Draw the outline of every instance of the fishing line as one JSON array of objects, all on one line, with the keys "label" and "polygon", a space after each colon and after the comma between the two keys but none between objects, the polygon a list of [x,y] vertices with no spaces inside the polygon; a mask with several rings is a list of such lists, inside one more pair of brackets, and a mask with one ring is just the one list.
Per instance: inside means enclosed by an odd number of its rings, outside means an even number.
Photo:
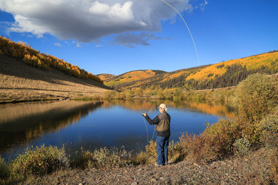
[{"label": "fishing line", "polygon": [[[143,116],[143,120],[145,124],[147,136],[147,144],[149,142],[148,135],[148,129],[147,124],[144,117]],[[154,105],[152,104],[151,104],[146,111],[146,112],[150,111],[148,110]],[[142,117],[143,115],[145,113],[142,113]]]},{"label": "fishing line", "polygon": [[155,127],[154,128],[152,137],[151,141],[152,140],[154,139]]},{"label": "fishing line", "polygon": [[163,0],[160,0],[163,2],[173,9],[181,18],[183,21],[185,25],[186,26],[192,40],[195,50],[197,57],[197,59],[200,66],[200,64],[199,57],[196,45],[193,37],[190,30],[188,25],[187,24],[185,20],[178,10],[169,3],[167,1]]},{"label": "fishing line", "polygon": [[149,142],[148,137],[148,128],[144,117],[143,116],[143,120],[145,124],[147,135],[147,144]]}]

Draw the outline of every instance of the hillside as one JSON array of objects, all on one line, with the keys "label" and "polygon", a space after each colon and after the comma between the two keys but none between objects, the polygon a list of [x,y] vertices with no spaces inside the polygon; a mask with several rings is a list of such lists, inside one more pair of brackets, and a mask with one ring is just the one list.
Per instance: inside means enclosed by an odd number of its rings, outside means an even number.
[{"label": "hillside", "polygon": [[133,71],[122,74],[118,76],[116,76],[104,84],[110,87],[116,87],[121,85],[124,84],[131,82],[138,81],[138,80],[142,80],[155,76],[159,74],[161,74],[165,73],[164,71],[154,70],[135,70],[137,71]]},{"label": "hillside", "polygon": [[129,80],[124,79],[119,77],[118,81],[123,83],[115,83],[115,79],[105,83],[109,86],[114,86],[114,88],[121,90],[135,88],[133,87],[138,87],[143,89],[148,88],[163,88],[161,89],[170,88],[184,88],[188,90],[191,89],[207,89],[227,87],[237,85],[241,81],[247,78],[249,74],[258,73],[274,74],[278,72],[278,50],[270,52],[238,59],[235,59],[219,63],[212,65],[203,66],[175,71],[168,73],[157,74],[147,78],[143,79],[129,78]]},{"label": "hillside", "polygon": [[53,99],[64,99],[83,96],[90,97],[97,95],[101,95],[109,89],[109,88],[100,83],[88,78],[89,79],[83,79],[74,77],[67,74],[58,70],[52,68],[48,70],[42,69],[37,68],[22,62],[23,61],[4,55],[0,55],[0,102],[14,102]]},{"label": "hillside", "polygon": [[18,59],[22,62],[40,69],[48,70],[55,69],[59,71],[61,71],[69,75],[82,79],[90,79],[97,82],[102,83],[104,83],[97,76],[82,69],[75,65],[73,65],[65,61],[54,56],[48,55],[44,53],[41,53],[37,50],[32,48],[28,45],[25,43],[17,42],[12,42],[10,39],[0,36],[0,55],[4,55],[12,57]]},{"label": "hillside", "polygon": [[[143,88],[149,87],[153,88],[158,86],[161,88],[171,88],[174,84],[179,83],[188,75],[192,72],[196,70],[199,70],[203,68],[207,67],[207,65],[203,66],[186,69],[179,70],[171,72],[163,72],[157,73],[149,77],[147,77],[143,79],[135,78],[131,78],[128,80],[123,81],[125,80],[120,81],[123,83],[114,84],[113,88],[121,90],[133,88],[137,88],[139,87],[145,89]],[[110,81],[104,84],[111,87],[111,83],[112,85],[114,83]],[[122,75],[121,75],[117,78],[121,79],[122,78],[123,79]],[[127,74],[131,74],[129,73],[124,73]]]},{"label": "hillside", "polygon": [[104,82],[108,82],[114,78],[115,77],[117,76],[110,74],[98,74],[100,75],[96,75]]}]

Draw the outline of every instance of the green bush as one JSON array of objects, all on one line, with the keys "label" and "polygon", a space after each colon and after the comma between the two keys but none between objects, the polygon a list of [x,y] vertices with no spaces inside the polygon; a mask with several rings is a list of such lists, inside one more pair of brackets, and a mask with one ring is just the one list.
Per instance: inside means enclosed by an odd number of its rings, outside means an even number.
[{"label": "green bush", "polygon": [[240,125],[236,122],[226,119],[228,120],[219,120],[218,123],[213,124],[209,126],[208,124],[207,127],[203,134],[202,133],[202,137],[205,141],[205,144],[209,145],[208,148],[212,151],[210,152],[216,156],[214,157],[219,156],[226,156],[224,155],[233,153],[233,144],[237,138],[241,137],[241,132]]},{"label": "green bush", "polygon": [[237,96],[239,104],[239,118],[244,122],[252,123],[261,120],[271,109],[277,105],[278,101],[278,91],[277,80],[273,77],[267,75],[257,74],[249,75],[248,78],[240,83],[237,87],[235,91],[235,95]]},{"label": "green bush", "polygon": [[278,148],[278,106],[275,111],[274,109],[274,113],[270,114],[263,118],[259,124],[258,129],[261,137],[260,139],[267,147],[272,148]]},{"label": "green bush", "polygon": [[113,168],[125,167],[131,164],[131,152],[127,152],[123,146],[121,149],[115,148],[109,149],[105,147],[103,148],[97,149],[92,152],[83,150],[82,149],[81,154],[77,160],[75,161],[75,165],[79,167],[86,168],[106,169]]},{"label": "green bush", "polygon": [[41,176],[56,171],[56,170],[69,167],[69,161],[64,149],[65,148],[59,149],[56,147],[51,147],[53,146],[45,147],[44,145],[40,147],[32,148],[28,148],[24,154],[18,156],[12,163],[12,172],[16,179],[17,178],[24,178],[24,179],[29,175],[36,175]]},{"label": "green bush", "polygon": [[130,163],[131,165],[131,154],[124,149],[125,148],[120,149],[114,148],[110,150],[109,150],[105,147],[98,150],[95,150],[93,154],[95,162],[95,166],[99,169],[111,168],[120,167],[124,167],[129,165]]},{"label": "green bush", "polygon": [[10,171],[9,166],[5,163],[4,158],[3,160],[0,156],[0,184],[4,184],[4,183],[10,176]]},{"label": "green bush", "polygon": [[237,139],[233,145],[236,151],[235,152],[237,155],[242,156],[247,155],[249,150],[250,150],[251,145],[249,141],[246,137],[238,139]]},{"label": "green bush", "polygon": [[83,150],[83,148],[81,148],[81,153],[78,157],[78,152],[76,152],[76,154],[75,158],[72,162],[71,166],[75,167],[73,168],[78,167],[83,169],[90,168],[88,169],[93,168],[95,167],[94,162],[95,164],[93,153],[87,150]]}]

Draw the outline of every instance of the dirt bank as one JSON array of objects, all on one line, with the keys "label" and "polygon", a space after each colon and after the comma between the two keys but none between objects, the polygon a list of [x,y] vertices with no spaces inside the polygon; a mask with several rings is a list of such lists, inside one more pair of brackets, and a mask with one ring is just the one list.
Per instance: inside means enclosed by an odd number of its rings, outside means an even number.
[{"label": "dirt bank", "polygon": [[270,162],[268,156],[268,149],[261,149],[255,152],[251,152],[248,156],[242,157],[236,157],[221,161],[217,161],[209,164],[201,165],[191,162],[185,161],[161,167],[156,167],[153,165],[143,165],[132,167],[114,169],[104,170],[97,170],[93,169],[89,170],[76,170],[78,169],[71,170],[59,171],[47,176],[33,179],[34,178],[28,178],[30,179],[23,184],[83,184],[81,185],[90,184],[129,184],[133,185],[140,184],[269,184],[270,172]]}]

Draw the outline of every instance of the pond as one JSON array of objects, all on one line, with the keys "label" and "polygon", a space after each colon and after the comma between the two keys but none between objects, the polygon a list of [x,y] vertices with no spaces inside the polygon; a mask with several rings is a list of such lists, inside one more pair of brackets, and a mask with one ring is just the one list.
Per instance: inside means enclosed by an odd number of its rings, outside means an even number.
[{"label": "pond", "polygon": [[204,131],[206,127],[205,123],[214,123],[221,119],[233,119],[233,113],[234,109],[228,106],[194,102],[150,101],[105,101],[99,102],[64,101],[50,102],[28,103],[0,105],[0,156],[6,160],[11,160],[26,150],[27,147],[35,146],[48,145],[56,146],[60,147],[65,146],[67,153],[72,154],[82,148],[91,150],[102,147],[120,147],[124,146],[127,151],[139,151],[144,150],[149,141],[157,139],[154,130],[154,126],[149,125],[145,119],[140,115],[147,110],[149,115],[152,119],[159,113],[157,106],[161,103],[166,103],[168,107],[168,112],[171,116],[171,135],[170,140],[178,141],[180,136],[187,131],[190,134],[198,134]]}]

